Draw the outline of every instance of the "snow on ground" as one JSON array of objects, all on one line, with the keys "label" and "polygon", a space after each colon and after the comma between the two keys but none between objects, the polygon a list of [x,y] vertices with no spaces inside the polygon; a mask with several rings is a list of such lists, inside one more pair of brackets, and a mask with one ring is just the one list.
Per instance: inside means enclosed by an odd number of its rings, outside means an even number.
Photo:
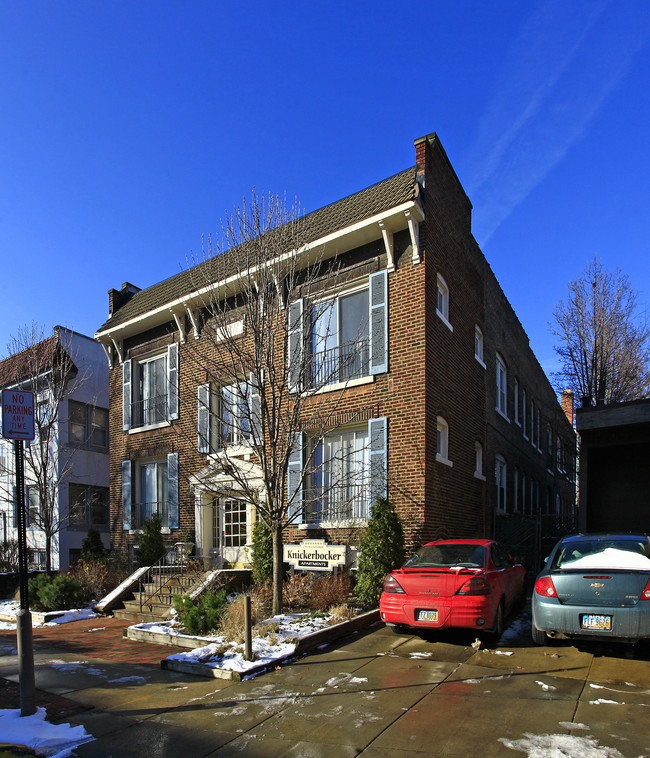
[{"label": "snow on ground", "polygon": [[0,710],[0,741],[7,744],[18,745],[25,745],[33,750],[39,755],[49,756],[53,758],[67,758],[77,746],[95,739],[81,726],[73,726],[63,723],[54,725],[49,723],[45,720],[46,712],[44,708],[37,708],[36,713],[31,716],[20,717],[20,709]]},{"label": "snow on ground", "polygon": [[[32,617],[32,627],[51,626],[97,617],[99,615],[88,608],[81,609],[71,609],[43,624],[35,623]],[[14,600],[5,600],[0,602],[0,616],[16,618],[16,613],[20,610],[20,603]],[[0,621],[0,629],[15,629],[16,626],[15,622],[7,621]]]},{"label": "snow on ground", "polygon": [[[223,636],[215,635],[198,638],[206,641],[205,645],[189,651],[168,656],[168,660],[198,663],[214,668],[226,669],[245,674],[249,670],[264,665],[268,666],[292,656],[295,652],[296,640],[330,625],[329,616],[315,617],[305,614],[293,613],[274,616],[264,621],[260,626],[269,625],[272,630],[266,637],[255,636],[252,640],[253,661],[247,661],[244,657],[244,645],[229,640]],[[164,623],[144,623],[135,625],[131,628],[175,636],[190,636],[183,633],[174,621]]]},{"label": "snow on ground", "polygon": [[589,737],[579,737],[570,735],[556,734],[535,735],[526,733],[523,739],[511,740],[504,738],[498,738],[507,748],[528,754],[528,758],[574,758],[626,758],[617,749],[599,745],[599,740]]}]

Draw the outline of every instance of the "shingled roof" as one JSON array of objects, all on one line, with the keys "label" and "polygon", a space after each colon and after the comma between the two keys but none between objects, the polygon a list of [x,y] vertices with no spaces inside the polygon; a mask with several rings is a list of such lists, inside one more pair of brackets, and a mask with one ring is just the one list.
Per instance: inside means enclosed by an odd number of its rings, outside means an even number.
[{"label": "shingled roof", "polygon": [[77,371],[71,357],[62,345],[58,335],[55,334],[31,346],[0,361],[0,387],[12,386],[31,379],[53,368],[61,368],[65,363],[67,370]]},{"label": "shingled roof", "polygon": [[[309,243],[414,199],[415,195],[416,169],[411,167],[376,184],[306,215],[301,220],[305,242]],[[108,330],[185,296],[195,291],[197,281],[206,281],[206,272],[199,269],[208,266],[210,281],[219,281],[237,272],[238,259],[231,249],[194,267],[136,293],[101,326],[99,333]]]}]

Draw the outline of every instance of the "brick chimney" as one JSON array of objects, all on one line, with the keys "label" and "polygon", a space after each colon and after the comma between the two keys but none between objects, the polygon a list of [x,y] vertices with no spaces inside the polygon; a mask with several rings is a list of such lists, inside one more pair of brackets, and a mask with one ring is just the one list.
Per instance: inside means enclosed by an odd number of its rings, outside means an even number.
[{"label": "brick chimney", "polygon": [[561,399],[561,407],[573,428],[574,424],[575,409],[574,394],[570,389],[566,389],[562,392]]},{"label": "brick chimney", "polygon": [[113,288],[108,291],[109,301],[109,316],[111,316],[133,297],[136,293],[142,290],[129,282],[125,282],[119,291]]}]

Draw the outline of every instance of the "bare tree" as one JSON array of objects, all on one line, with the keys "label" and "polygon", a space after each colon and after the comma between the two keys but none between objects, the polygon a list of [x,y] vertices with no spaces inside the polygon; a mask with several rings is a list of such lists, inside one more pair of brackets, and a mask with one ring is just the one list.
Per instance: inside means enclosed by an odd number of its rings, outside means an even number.
[{"label": "bare tree", "polygon": [[[366,443],[335,452],[326,463],[321,457],[321,444],[327,432],[362,415],[342,412],[343,390],[350,380],[368,368],[367,317],[362,318],[357,338],[331,348],[333,305],[318,295],[337,273],[338,263],[307,247],[308,222],[280,198],[253,196],[251,200],[225,219],[221,244],[206,243],[203,262],[191,268],[197,290],[203,292],[200,340],[195,343],[194,355],[200,376],[206,380],[198,389],[199,450],[212,453],[208,467],[193,481],[217,496],[232,495],[251,504],[273,533],[273,610],[278,613],[282,608],[283,529],[299,520],[323,520],[349,525],[359,521],[370,477]],[[318,392],[327,384],[329,392]]]},{"label": "bare tree", "polygon": [[[50,574],[52,542],[68,522],[73,507],[64,513],[59,506],[59,489],[72,470],[74,449],[60,442],[62,402],[82,385],[86,377],[80,374],[65,336],[66,332],[57,327],[49,338],[40,326],[34,323],[30,327],[20,328],[7,347],[9,356],[1,364],[0,384],[5,387],[14,387],[33,392],[35,400],[35,440],[24,444],[25,482],[29,492],[29,501],[25,503],[28,513],[29,525],[43,532],[45,545],[45,569]],[[6,500],[13,501],[13,492],[5,492]]]},{"label": "bare tree", "polygon": [[627,276],[618,269],[613,272],[606,270],[596,256],[580,277],[569,284],[567,300],[559,302],[554,311],[554,322],[551,326],[552,333],[561,341],[555,349],[561,360],[561,369],[555,376],[561,389],[568,387],[587,404],[618,402],[647,397],[650,393],[650,327],[644,313],[639,312],[637,292],[633,289]]}]

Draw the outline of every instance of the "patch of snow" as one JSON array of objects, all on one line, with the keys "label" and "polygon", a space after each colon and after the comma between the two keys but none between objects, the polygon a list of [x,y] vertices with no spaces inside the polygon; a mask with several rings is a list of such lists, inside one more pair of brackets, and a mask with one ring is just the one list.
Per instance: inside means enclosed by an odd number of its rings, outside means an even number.
[{"label": "patch of snow", "polygon": [[109,683],[127,683],[142,684],[146,683],[147,679],[143,677],[135,675],[127,676],[115,679],[108,680]]},{"label": "patch of snow", "polygon": [[426,659],[432,657],[433,653],[429,652],[413,652],[415,653],[411,653],[409,657],[412,659]]},{"label": "patch of snow", "polygon": [[625,758],[617,749],[599,745],[599,740],[589,737],[578,737],[564,734],[536,735],[526,733],[523,739],[511,740],[499,737],[499,741],[512,750],[527,753],[528,758],[565,758],[569,756],[573,758]]},{"label": "patch of snow", "polygon": [[493,650],[495,651],[485,651],[487,652],[491,652],[496,655],[500,655],[509,656],[513,655],[513,651]]},{"label": "patch of snow", "polygon": [[[269,666],[276,662],[289,658],[295,654],[296,640],[328,626],[330,617],[313,617],[308,614],[292,613],[285,613],[267,619],[259,625],[274,624],[278,627],[269,637],[253,637],[252,642],[253,661],[247,661],[244,657],[244,645],[233,642],[220,635],[201,637],[207,644],[192,650],[168,656],[168,660],[196,663],[200,663],[209,667],[229,670],[244,674],[254,668],[261,666]],[[130,628],[146,630],[173,636],[187,637],[191,636],[182,632],[176,621],[164,623],[146,623],[134,625]]]},{"label": "patch of snow", "polygon": [[594,705],[608,704],[619,705],[623,705],[626,703],[622,703],[615,701],[601,698],[596,700],[590,701],[589,702]]},{"label": "patch of snow", "polygon": [[[98,617],[97,613],[93,612],[91,608],[83,608],[81,609],[72,609],[64,612],[62,615],[42,624],[36,623],[32,620],[32,625],[34,628],[42,626],[51,626]],[[19,601],[11,600],[0,601],[0,616],[15,619],[17,613],[20,609]],[[16,626],[15,621],[4,621],[0,623],[0,629],[15,629]]]},{"label": "patch of snow", "polygon": [[65,662],[61,660],[46,661],[49,666],[60,671],[73,673],[84,672],[82,673],[98,676],[105,676],[106,672],[105,670],[89,665],[87,665],[89,661],[79,661]]},{"label": "patch of snow", "polygon": [[70,755],[75,748],[94,739],[82,726],[73,726],[64,723],[53,725],[45,720],[46,714],[45,709],[39,707],[33,716],[20,717],[20,709],[0,710],[0,742],[12,745],[24,745],[38,753],[53,758],[65,758]]},{"label": "patch of snow", "polygon": [[541,686],[543,690],[548,691],[556,691],[557,689],[555,686],[549,685],[541,681],[536,681],[535,683],[540,686]]},{"label": "patch of snow", "polygon": [[558,722],[561,727],[568,729],[588,730],[591,728],[584,724],[577,722]]},{"label": "patch of snow", "polygon": [[639,553],[609,547],[597,553],[583,556],[575,560],[562,562],[561,568],[603,569],[641,570],[650,571],[650,559]]}]

